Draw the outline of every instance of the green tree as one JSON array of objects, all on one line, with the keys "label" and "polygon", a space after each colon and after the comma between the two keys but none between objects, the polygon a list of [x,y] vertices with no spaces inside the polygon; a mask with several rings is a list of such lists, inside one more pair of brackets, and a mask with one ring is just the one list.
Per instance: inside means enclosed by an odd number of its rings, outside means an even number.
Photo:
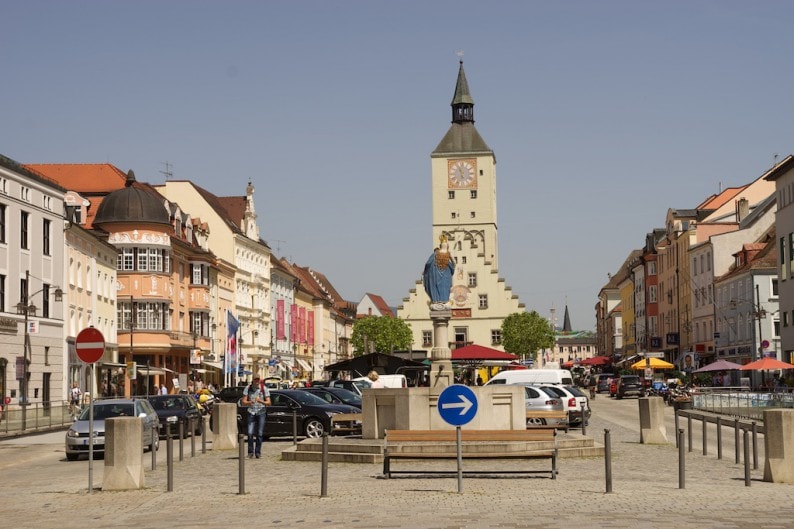
[{"label": "green tree", "polygon": [[353,326],[351,341],[355,357],[371,352],[390,353],[395,350],[404,350],[411,347],[412,339],[412,332],[410,326],[401,319],[388,317],[368,316],[356,321]]},{"label": "green tree", "polygon": [[510,314],[502,323],[502,342],[506,352],[518,355],[523,359],[531,359],[537,362],[537,352],[542,349],[554,347],[555,339],[555,333],[548,321],[533,310],[529,312],[522,312]]}]

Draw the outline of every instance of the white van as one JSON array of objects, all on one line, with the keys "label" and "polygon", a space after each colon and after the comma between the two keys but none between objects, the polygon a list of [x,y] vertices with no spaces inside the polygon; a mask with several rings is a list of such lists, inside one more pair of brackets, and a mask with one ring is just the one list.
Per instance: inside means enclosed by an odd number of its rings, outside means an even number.
[{"label": "white van", "polygon": [[[384,388],[407,388],[408,386],[406,376],[401,374],[382,374],[377,378],[383,385]],[[371,382],[367,376],[355,378],[352,381],[364,381],[369,383]]]},{"label": "white van", "polygon": [[520,369],[501,371],[485,383],[485,385],[496,384],[534,384],[539,383],[554,384],[573,385],[573,379],[570,371],[561,369]]}]

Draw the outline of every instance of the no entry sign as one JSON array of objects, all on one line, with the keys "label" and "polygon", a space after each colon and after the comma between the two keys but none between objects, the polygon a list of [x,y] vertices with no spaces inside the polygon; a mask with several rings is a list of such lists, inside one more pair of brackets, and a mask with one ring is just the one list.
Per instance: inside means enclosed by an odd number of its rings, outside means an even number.
[{"label": "no entry sign", "polygon": [[104,338],[101,332],[93,327],[89,327],[80,331],[76,338],[76,353],[79,359],[86,363],[95,363],[102,357],[105,347],[105,343]]}]

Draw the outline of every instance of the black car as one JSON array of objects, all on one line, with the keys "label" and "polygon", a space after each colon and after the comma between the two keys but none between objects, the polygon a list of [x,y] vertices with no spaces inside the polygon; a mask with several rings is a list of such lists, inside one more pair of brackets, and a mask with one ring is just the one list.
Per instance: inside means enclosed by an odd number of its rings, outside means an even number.
[{"label": "black car", "polygon": [[616,392],[616,396],[619,400],[624,397],[633,395],[639,397],[644,397],[645,393],[644,385],[642,383],[639,376],[635,375],[622,375],[617,382]]},{"label": "black car", "polygon": [[[162,436],[166,435],[169,430],[173,436],[177,436],[179,432],[179,425],[182,424],[184,435],[201,435],[202,419],[202,415],[200,410],[197,406],[195,400],[192,396],[183,394],[175,395],[158,395],[147,397],[149,401],[157,414],[161,427],[160,432]],[[190,431],[191,419],[193,426],[193,432]]]},{"label": "black car", "polygon": [[355,407],[361,410],[362,406],[362,402],[361,395],[346,389],[337,387],[311,386],[312,387],[299,388],[303,391],[307,391],[318,396],[330,404],[343,404]]},{"label": "black car", "polygon": [[[360,409],[347,405],[331,404],[319,397],[302,389],[288,390],[270,390],[271,405],[267,407],[267,414],[264,438],[293,436],[293,417],[296,424],[298,435],[313,438],[321,437],[325,432],[331,432],[331,416],[341,413],[359,413]],[[247,407],[238,405],[238,428],[241,433],[247,433]]]},{"label": "black car", "polygon": [[237,403],[242,397],[245,389],[248,385],[239,385],[237,386],[230,386],[222,388],[217,394],[217,398],[222,402],[233,403]]}]

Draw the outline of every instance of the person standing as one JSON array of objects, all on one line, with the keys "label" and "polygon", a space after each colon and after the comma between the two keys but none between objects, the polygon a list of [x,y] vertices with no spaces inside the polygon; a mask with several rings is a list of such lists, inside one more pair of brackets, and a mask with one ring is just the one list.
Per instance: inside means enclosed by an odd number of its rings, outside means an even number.
[{"label": "person standing", "polygon": [[266,418],[266,407],[271,404],[270,397],[270,393],[267,387],[261,384],[261,379],[259,375],[255,375],[251,384],[245,388],[242,400],[242,405],[248,407],[247,431],[248,439],[248,457],[251,458],[261,458],[261,447]]},{"label": "person standing", "polygon": [[168,390],[164,383],[160,385],[159,393],[162,395],[166,395],[168,394]]},{"label": "person standing", "polygon": [[82,392],[77,382],[73,382],[73,386],[70,391],[70,411],[74,416],[79,412],[80,408],[80,403],[82,395]]},{"label": "person standing", "polygon": [[368,377],[371,384],[371,388],[375,389],[376,388],[384,388],[384,384],[379,378],[379,374],[374,370],[369,372]]}]

